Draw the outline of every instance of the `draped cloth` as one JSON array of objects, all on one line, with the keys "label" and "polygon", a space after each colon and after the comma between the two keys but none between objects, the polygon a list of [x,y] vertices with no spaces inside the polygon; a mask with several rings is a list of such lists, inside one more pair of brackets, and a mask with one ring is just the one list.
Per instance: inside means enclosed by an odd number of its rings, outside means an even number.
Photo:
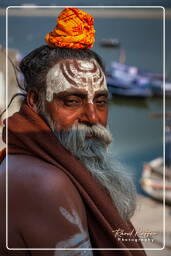
[{"label": "draped cloth", "polygon": [[57,24],[52,32],[48,33],[45,37],[45,41],[46,41],[49,47],[56,47],[71,48],[75,49],[90,48],[93,46],[95,40],[94,36],[95,32],[94,27],[94,20],[93,16],[90,15],[83,11],[76,8],[65,8],[60,14],[58,18],[57,19]]},{"label": "draped cloth", "polygon": [[[125,248],[142,248],[142,245],[140,241],[126,241],[118,240],[113,230],[122,229],[126,232],[131,232],[134,228],[130,221],[125,221],[120,215],[117,209],[112,203],[111,199],[101,185],[94,180],[90,173],[82,164],[82,163],[69,153],[59,142],[49,127],[41,118],[41,117],[25,104],[22,104],[19,112],[8,118],[8,133],[6,137],[6,127],[3,130],[3,140],[5,141],[8,135],[8,154],[24,154],[33,156],[51,164],[56,167],[56,171],[61,170],[68,176],[80,194],[84,204],[87,216],[88,228],[91,242],[93,248],[121,248],[121,250],[107,251],[106,249],[93,251],[94,255],[106,256],[108,255],[117,256],[121,255],[126,256],[143,256],[147,254],[142,250],[130,250]],[[1,157],[4,158],[4,152]]]}]

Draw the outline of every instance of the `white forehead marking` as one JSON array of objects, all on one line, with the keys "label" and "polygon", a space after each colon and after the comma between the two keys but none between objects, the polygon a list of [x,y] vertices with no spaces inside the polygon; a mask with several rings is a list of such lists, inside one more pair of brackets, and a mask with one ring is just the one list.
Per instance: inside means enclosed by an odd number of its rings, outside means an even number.
[{"label": "white forehead marking", "polygon": [[46,81],[47,85],[46,98],[49,102],[53,100],[53,95],[54,93],[58,94],[59,93],[67,90],[73,88],[83,89],[87,91],[88,95],[88,101],[89,103],[93,103],[93,99],[96,91],[101,90],[107,90],[106,80],[103,72],[98,63],[93,59],[88,61],[86,60],[67,60],[63,62],[62,61],[58,63],[51,68],[47,74]]}]

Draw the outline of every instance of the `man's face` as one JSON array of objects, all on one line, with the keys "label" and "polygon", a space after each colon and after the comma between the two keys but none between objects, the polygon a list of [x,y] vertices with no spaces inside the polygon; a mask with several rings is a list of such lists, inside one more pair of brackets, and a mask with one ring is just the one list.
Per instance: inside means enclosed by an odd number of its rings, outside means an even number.
[{"label": "man's face", "polygon": [[107,102],[108,94],[105,77],[102,70],[98,64],[94,59],[90,60],[75,60],[70,59],[61,61],[54,66],[50,69],[47,75],[47,91],[45,109],[46,111],[54,122],[56,127],[55,128],[57,131],[66,130],[73,126],[72,125],[81,123],[86,125],[91,126],[95,124],[100,124],[106,126],[107,122],[108,108]]},{"label": "man's face", "polygon": [[133,215],[135,208],[135,199],[134,186],[132,182],[126,174],[121,172],[115,164],[111,160],[110,153],[108,153],[108,147],[112,141],[112,137],[109,130],[105,127],[107,123],[108,108],[107,103],[108,94],[105,77],[101,69],[95,60],[63,60],[51,68],[48,73],[46,81],[47,85],[45,108],[45,112],[42,116],[46,121],[59,142],[89,170],[92,175],[108,192],[114,204],[118,209],[122,217],[127,220]]}]

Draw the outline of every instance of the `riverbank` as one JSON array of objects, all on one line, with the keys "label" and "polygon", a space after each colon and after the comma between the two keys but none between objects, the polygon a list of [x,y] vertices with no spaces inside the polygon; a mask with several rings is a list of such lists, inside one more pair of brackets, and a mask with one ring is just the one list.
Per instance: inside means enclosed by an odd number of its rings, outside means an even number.
[{"label": "riverbank", "polygon": [[[106,7],[102,6],[102,7],[97,6],[87,7],[85,5],[85,8],[80,6],[81,9],[85,10],[94,17],[97,18],[126,18],[135,19],[139,18],[146,19],[161,19],[163,18],[164,8],[159,6],[157,7],[149,7],[145,8],[139,7],[110,7],[112,6]],[[0,8],[0,11],[1,15],[5,16],[7,9],[7,14],[10,16],[32,16],[40,17],[38,16],[49,17],[56,17],[61,10],[63,10],[63,7],[59,6],[43,6],[29,5],[25,5],[23,6],[10,6],[6,9]],[[171,10],[167,8],[167,18],[171,19]],[[31,8],[31,13],[30,11]]]},{"label": "riverbank", "polygon": [[147,256],[170,256],[171,254],[171,207],[167,206],[166,207],[165,211],[165,215],[166,237],[166,244],[165,249],[161,250],[157,250],[163,247],[163,215],[163,205],[147,197],[140,195],[138,195],[138,207],[137,211],[133,217],[132,222],[136,228],[144,227],[143,228],[144,231],[156,232],[157,234],[152,244],[148,242],[148,244],[144,242],[143,244],[145,248],[154,248],[154,250],[146,250]]}]

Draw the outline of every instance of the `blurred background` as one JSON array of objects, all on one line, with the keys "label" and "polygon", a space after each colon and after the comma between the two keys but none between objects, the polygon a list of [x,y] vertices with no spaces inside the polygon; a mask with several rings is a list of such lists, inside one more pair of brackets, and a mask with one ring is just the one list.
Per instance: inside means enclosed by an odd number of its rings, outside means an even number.
[{"label": "blurred background", "polygon": [[[171,1],[153,1],[139,0],[137,5],[137,1],[121,1],[114,1],[110,0],[102,1],[68,1],[40,0],[34,1],[10,0],[0,2],[0,24],[1,28],[0,39],[0,110],[5,109],[5,65],[6,29],[7,25],[7,44],[10,59],[17,65],[22,57],[34,49],[44,44],[44,36],[55,27],[57,14],[64,8],[59,6],[77,6],[93,15],[95,19],[96,41],[93,48],[102,58],[105,63],[108,87],[110,92],[109,111],[109,125],[113,135],[112,156],[123,165],[125,170],[133,175],[138,195],[138,204],[137,211],[132,220],[136,227],[145,231],[158,232],[153,242],[144,242],[144,247],[149,249],[146,255],[171,255],[171,207],[171,132],[171,35]],[[8,103],[14,93],[19,92],[15,79],[15,74],[12,66],[9,61],[8,76]],[[163,190],[164,168],[166,173],[166,213],[164,216],[163,199]],[[8,115],[10,115],[18,109],[20,100],[16,98],[10,107]],[[164,235],[163,227],[166,220],[166,249],[162,251]],[[163,167],[164,163],[163,159],[164,151],[166,156],[166,168]],[[7,24],[5,9],[8,6],[16,6],[8,8]],[[164,107],[166,111],[166,120],[164,123]],[[165,74],[166,81],[165,88],[163,87]],[[166,56],[164,69],[164,51]],[[42,8],[36,6],[50,6]],[[0,147],[4,146],[1,140]],[[157,248],[158,251],[151,250]],[[164,18],[166,12],[166,20]]]}]

